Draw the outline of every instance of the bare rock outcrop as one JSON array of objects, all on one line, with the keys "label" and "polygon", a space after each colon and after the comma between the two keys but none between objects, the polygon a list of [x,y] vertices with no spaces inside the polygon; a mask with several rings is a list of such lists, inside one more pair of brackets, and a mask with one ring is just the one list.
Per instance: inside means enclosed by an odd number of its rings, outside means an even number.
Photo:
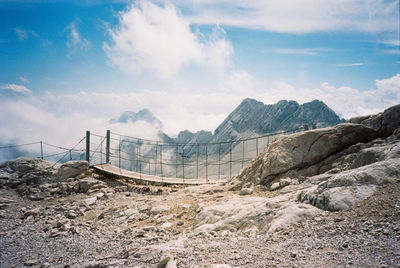
[{"label": "bare rock outcrop", "polygon": [[60,166],[58,170],[58,174],[57,174],[60,180],[66,180],[64,179],[75,177],[83,173],[89,169],[89,163],[86,161],[69,161]]},{"label": "bare rock outcrop", "polygon": [[265,233],[272,232],[280,228],[300,222],[306,218],[317,214],[318,210],[313,206],[306,204],[296,203],[293,193],[283,195],[272,198],[267,198],[250,196],[242,197],[238,196],[225,201],[202,208],[195,218],[195,227],[197,232],[206,232],[227,230],[234,233],[238,231],[246,233],[250,232],[257,233]]},{"label": "bare rock outcrop", "polygon": [[35,183],[35,184],[47,182],[53,178],[55,173],[58,166],[53,163],[36,158],[21,157],[6,162],[0,163],[0,186],[7,186],[12,188],[16,188],[24,184],[30,184]]},{"label": "bare rock outcrop", "polygon": [[347,123],[323,129],[317,129],[282,137],[267,146],[261,154],[251,162],[249,166],[242,170],[240,174],[230,182],[230,188],[234,190],[251,187],[258,184],[270,187],[274,184],[272,188],[278,189],[276,182],[282,177],[288,177],[295,178],[301,181],[308,177],[328,172],[337,173],[371,164],[381,160],[386,152],[382,151],[382,147],[378,148],[376,145],[392,143],[400,138],[400,104],[387,109],[383,112],[376,115],[352,118]]},{"label": "bare rock outcrop", "polygon": [[271,144],[246,168],[228,184],[231,190],[238,190],[259,184],[266,186],[271,191],[279,191],[284,194],[284,189],[290,185],[291,189],[298,189],[297,198],[298,202],[309,204],[324,210],[334,211],[347,209],[372,195],[378,188],[400,181],[400,129],[400,104],[388,109],[377,115],[351,119],[349,123],[339,125],[329,128],[308,131],[280,138]]},{"label": "bare rock outcrop", "polygon": [[263,153],[258,156],[255,160],[236,177],[238,183],[235,188],[241,188],[245,185],[249,184],[260,184],[269,186],[275,177],[292,170],[296,170],[308,167],[315,164],[340,151],[351,145],[361,142],[367,142],[372,140],[378,136],[376,131],[368,127],[357,124],[341,124],[334,127],[313,130],[282,137],[267,146]]},{"label": "bare rock outcrop", "polygon": [[361,124],[369,127],[377,131],[381,137],[386,137],[392,134],[400,125],[400,105],[396,105],[389,108],[384,111],[384,112],[374,115],[359,117],[352,118],[347,121],[350,123]]},{"label": "bare rock outcrop", "polygon": [[16,172],[21,174],[25,172],[29,172],[33,171],[38,172],[49,173],[49,169],[54,165],[53,163],[36,158],[21,157],[12,160],[1,163],[0,162],[0,167],[1,169],[5,169],[11,172]]},{"label": "bare rock outcrop", "polygon": [[389,159],[391,160],[382,161],[355,169],[332,175],[328,174],[324,174],[314,177],[313,180],[320,181],[320,183],[313,187],[300,193],[298,199],[298,201],[311,204],[323,210],[335,211],[347,209],[370,196],[375,192],[378,187],[400,180],[400,159]]},{"label": "bare rock outcrop", "polygon": [[0,164],[0,188],[10,188],[15,189],[18,194],[25,196],[32,201],[45,200],[78,193],[89,193],[94,192],[106,187],[105,183],[95,178],[95,174],[88,170],[90,165],[85,161],[70,161],[61,165],[53,163],[36,158],[17,158]]}]

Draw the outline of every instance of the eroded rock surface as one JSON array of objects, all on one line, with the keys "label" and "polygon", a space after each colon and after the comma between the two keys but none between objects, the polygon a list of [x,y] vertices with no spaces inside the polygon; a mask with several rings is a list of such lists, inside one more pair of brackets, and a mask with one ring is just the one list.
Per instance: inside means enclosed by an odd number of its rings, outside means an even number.
[{"label": "eroded rock surface", "polygon": [[70,178],[75,177],[83,173],[89,169],[89,163],[86,161],[68,161],[59,167],[57,175],[60,180],[64,180]]},{"label": "eroded rock surface", "polygon": [[400,123],[400,105],[396,105],[389,108],[384,111],[384,112],[374,115],[353,118],[347,121],[351,123],[361,124],[367,126],[377,131],[381,137],[386,137],[390,135],[399,127]]},{"label": "eroded rock surface", "polygon": [[276,176],[280,175],[292,170],[308,167],[319,162],[351,145],[361,142],[367,142],[372,140],[377,137],[377,132],[370,128],[356,124],[342,124],[334,127],[313,130],[282,137],[267,146],[266,150],[255,159],[237,178],[240,187],[248,182],[258,182],[265,185],[269,185]]}]

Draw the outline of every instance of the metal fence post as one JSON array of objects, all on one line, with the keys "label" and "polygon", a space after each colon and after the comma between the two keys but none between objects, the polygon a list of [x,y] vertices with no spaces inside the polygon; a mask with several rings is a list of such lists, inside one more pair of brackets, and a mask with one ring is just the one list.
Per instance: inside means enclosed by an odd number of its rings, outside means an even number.
[{"label": "metal fence post", "polygon": [[100,144],[100,164],[103,164],[102,158],[103,160],[102,156],[103,157],[102,151],[103,137],[101,137]]},{"label": "metal fence post", "polygon": [[155,162],[154,175],[157,176],[157,164],[158,150],[158,141],[156,144],[155,160]]},{"label": "metal fence post", "polygon": [[141,161],[140,157],[141,158],[140,143],[140,138],[138,141],[138,158],[139,170],[140,180],[142,176],[141,174],[142,172],[141,173],[141,168],[142,164]]},{"label": "metal fence post", "polygon": [[119,143],[118,158],[119,163],[118,161],[119,168],[121,168],[121,137],[120,135]]},{"label": "metal fence post", "polygon": [[40,142],[41,156],[42,161],[43,159],[43,144],[41,140]]},{"label": "metal fence post", "polygon": [[258,156],[258,139],[260,138],[256,138],[256,156]]},{"label": "metal fence post", "polygon": [[208,162],[207,164],[208,159],[207,146],[208,145],[204,145],[206,146],[206,160],[205,164],[206,170],[206,182],[208,182]]},{"label": "metal fence post", "polygon": [[90,163],[90,131],[86,131],[86,161]]},{"label": "metal fence post", "polygon": [[160,145],[160,162],[161,176],[163,179],[163,170],[162,155],[162,145]]},{"label": "metal fence post", "polygon": [[137,140],[136,147],[136,172],[140,171],[139,170],[139,145],[140,147],[139,142],[139,140]]},{"label": "metal fence post", "polygon": [[232,178],[232,141],[230,144],[230,153],[229,151],[230,155],[230,178]]},{"label": "metal fence post", "polygon": [[110,130],[107,130],[106,135],[106,163],[109,164],[110,162]]},{"label": "metal fence post", "polygon": [[176,177],[175,175],[176,179],[178,176],[177,177],[178,169],[178,144],[176,144],[176,150],[175,157],[176,155],[176,159],[175,163],[176,161],[175,165],[176,171],[175,169],[176,173]]},{"label": "metal fence post", "polygon": [[220,180],[220,176],[221,160],[221,143],[219,143],[219,147],[218,162],[218,180]]}]

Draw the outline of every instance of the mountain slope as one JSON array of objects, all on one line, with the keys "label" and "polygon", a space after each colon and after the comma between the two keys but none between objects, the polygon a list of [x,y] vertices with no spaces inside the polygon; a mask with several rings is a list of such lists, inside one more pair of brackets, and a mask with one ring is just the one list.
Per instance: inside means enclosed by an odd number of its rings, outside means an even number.
[{"label": "mountain slope", "polygon": [[247,98],[217,127],[211,139],[208,133],[206,141],[197,139],[197,137],[204,137],[187,131],[181,132],[175,140],[177,142],[186,143],[190,141],[191,143],[214,142],[221,142],[281,131],[293,130],[304,126],[305,125],[314,126],[319,128],[322,127],[332,126],[343,122],[334,111],[329,108],[326,104],[321,101],[317,100],[300,105],[295,101],[282,100],[275,104],[267,105],[259,101],[253,99]]},{"label": "mountain slope", "polygon": [[262,135],[268,133],[291,130],[307,125],[314,125],[317,127],[324,127],[338,124],[344,121],[339,118],[334,111],[321,101],[315,100],[311,102],[300,105],[295,101],[290,101],[282,100],[275,104],[269,105],[265,105],[261,102],[251,99],[245,99],[221,124],[215,131],[213,141],[223,141],[246,137],[252,134]]},{"label": "mountain slope", "polygon": [[[229,115],[215,130],[213,135],[210,131],[203,130],[193,133],[188,130],[180,131],[176,138],[172,138],[160,130],[158,133],[159,140],[167,143],[192,144],[203,144],[224,142],[273,133],[280,131],[289,131],[301,128],[305,125],[317,127],[319,128],[336,125],[343,122],[326,104],[319,100],[315,100],[301,105],[295,101],[282,100],[275,104],[266,105],[259,101],[248,98],[243,100],[239,106],[235,109]],[[157,127],[162,125],[161,121],[154,117],[149,110],[145,109],[137,113],[131,112],[125,112],[117,119],[113,119],[112,122],[122,122],[127,123],[142,120],[150,123]],[[168,147],[176,153],[177,150],[184,154],[189,156],[197,154],[206,155],[206,146],[186,145],[178,148],[172,147]],[[208,154],[225,154],[234,148],[237,144],[233,144],[232,147],[225,145],[221,147],[219,144],[207,146]],[[124,143],[122,147],[126,152],[131,152],[134,156],[138,152],[135,143]],[[142,154],[147,157],[154,156],[157,154],[157,148],[154,146],[146,149],[142,148]]]}]

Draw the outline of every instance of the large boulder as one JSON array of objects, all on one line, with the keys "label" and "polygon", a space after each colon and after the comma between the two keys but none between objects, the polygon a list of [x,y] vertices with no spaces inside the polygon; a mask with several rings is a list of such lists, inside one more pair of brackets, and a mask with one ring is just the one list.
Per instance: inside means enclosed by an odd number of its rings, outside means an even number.
[{"label": "large boulder", "polygon": [[5,168],[9,170],[9,171],[16,172],[21,174],[33,171],[38,172],[48,173],[54,165],[53,163],[36,158],[21,157],[15,159],[4,162],[0,164],[0,168],[5,169]]},{"label": "large boulder", "polygon": [[294,135],[283,137],[268,148],[268,152],[263,156],[263,170],[261,176],[262,180],[272,175],[280,174],[295,168],[300,168],[314,164],[339,151],[350,145],[360,142],[366,142],[371,140],[377,136],[375,131],[365,126],[352,124],[342,124],[335,127],[308,131]]},{"label": "large boulder", "polygon": [[370,127],[377,131],[381,137],[386,137],[391,135],[400,125],[400,105],[396,105],[389,108],[384,111],[384,112],[374,115],[359,117],[352,118],[348,120],[349,123],[353,123],[360,124]]},{"label": "large boulder", "polygon": [[300,193],[297,200],[306,203],[311,204],[321,209],[332,211],[347,209],[351,207],[356,203],[365,199],[373,194],[379,186],[392,183],[400,180],[400,158],[393,158],[357,168],[336,174],[323,174],[312,178],[309,180],[319,182],[317,185]]},{"label": "large boulder", "polygon": [[280,228],[300,222],[306,218],[316,215],[319,210],[310,205],[296,203],[292,193],[270,198],[248,196],[244,197],[240,196],[236,197],[203,207],[198,213],[195,218],[195,228],[197,232],[206,232],[228,230],[232,232],[253,230],[260,233],[266,233],[273,232]]},{"label": "large boulder", "polygon": [[248,188],[248,182],[255,184],[269,185],[276,176],[292,170],[296,170],[310,166],[319,162],[351,145],[361,142],[367,142],[377,137],[377,131],[363,125],[347,123],[328,128],[311,130],[287,136],[282,137],[267,146],[264,152],[258,156],[255,160],[236,177],[238,181],[241,189],[244,185]]},{"label": "large boulder", "polygon": [[60,166],[59,170],[58,168],[58,172],[57,175],[60,180],[62,180],[75,177],[85,172],[89,169],[89,163],[86,161],[69,161]]},{"label": "large boulder", "polygon": [[34,184],[38,184],[47,182],[52,180],[56,172],[57,166],[53,163],[36,158],[21,157],[1,163],[0,164],[0,185],[6,185],[12,188],[16,188],[21,185]]}]

